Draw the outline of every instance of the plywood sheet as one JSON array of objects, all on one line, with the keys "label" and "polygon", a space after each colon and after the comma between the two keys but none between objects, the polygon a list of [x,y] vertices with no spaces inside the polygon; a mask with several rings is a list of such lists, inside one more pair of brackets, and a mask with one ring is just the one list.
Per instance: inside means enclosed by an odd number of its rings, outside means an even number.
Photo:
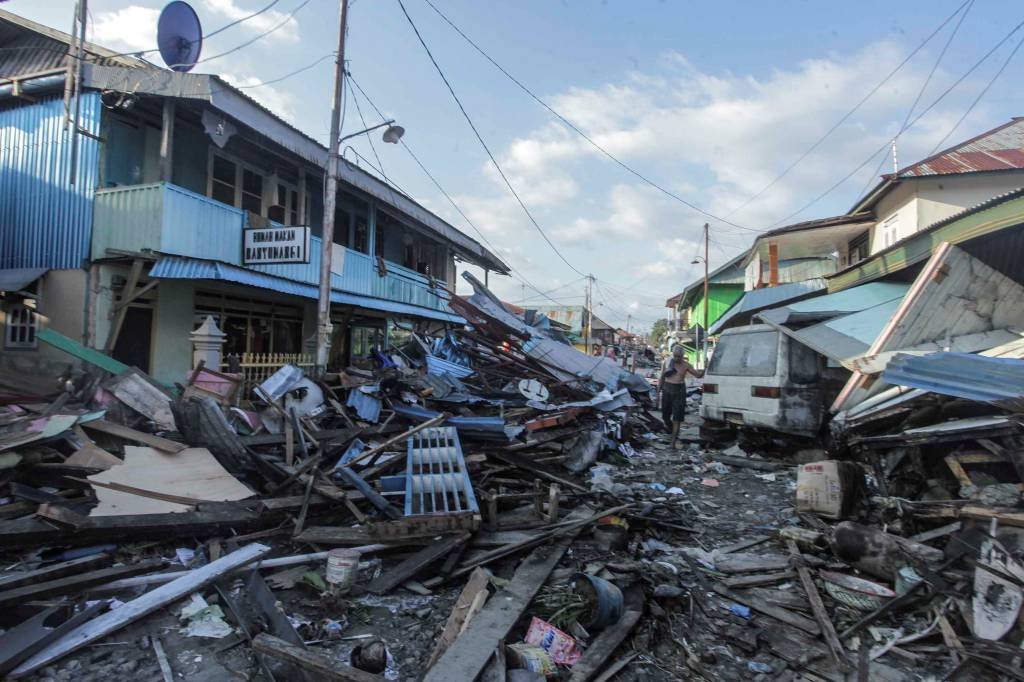
[{"label": "plywood sheet", "polygon": [[[188,448],[176,454],[167,454],[149,447],[125,446],[125,463],[89,477],[91,481],[119,484],[146,491],[202,501],[235,501],[251,497],[254,493],[225,470],[206,448]],[[89,516],[127,515],[182,512],[191,510],[191,506],[153,498],[138,494],[94,486],[99,503]]]}]

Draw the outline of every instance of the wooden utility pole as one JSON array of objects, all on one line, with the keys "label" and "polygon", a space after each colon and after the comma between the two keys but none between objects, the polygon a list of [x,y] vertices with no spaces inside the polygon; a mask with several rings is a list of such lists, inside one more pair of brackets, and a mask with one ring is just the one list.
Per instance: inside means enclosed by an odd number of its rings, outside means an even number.
[{"label": "wooden utility pole", "polygon": [[591,344],[592,324],[593,317],[592,306],[592,288],[593,276],[588,274],[587,279],[586,304],[586,314],[587,316],[585,330],[585,347],[588,354],[592,352]]},{"label": "wooden utility pole", "polygon": [[344,82],[344,50],[348,0],[340,0],[340,12],[338,46],[336,57],[334,92],[331,117],[326,190],[321,241],[320,278],[319,282],[315,369],[315,375],[318,379],[326,373],[331,333],[330,310],[333,241],[338,176],[340,135],[340,119]]},{"label": "wooden utility pole", "polygon": [[709,334],[709,267],[708,263],[709,251],[709,224],[705,222],[704,229],[705,250],[704,259],[705,270],[704,279],[704,311],[703,329],[704,333],[702,358],[703,362],[702,367],[706,369],[707,363],[709,342],[708,338]]}]

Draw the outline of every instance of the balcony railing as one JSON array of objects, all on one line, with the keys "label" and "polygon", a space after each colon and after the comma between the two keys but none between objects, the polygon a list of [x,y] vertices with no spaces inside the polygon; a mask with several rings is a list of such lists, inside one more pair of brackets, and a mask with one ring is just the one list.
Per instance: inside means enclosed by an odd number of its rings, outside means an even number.
[{"label": "balcony railing", "polygon": [[[162,253],[217,261],[316,286],[319,280],[319,265],[322,243],[319,237],[311,237],[309,263],[242,266],[241,262],[243,231],[247,221],[246,212],[169,183],[159,183],[98,190],[95,199],[92,255],[94,259],[106,257],[108,249],[131,251],[151,250]],[[447,305],[423,275],[394,263],[386,262],[387,275],[380,276],[370,255],[339,247],[331,283],[333,289],[448,312]]]}]

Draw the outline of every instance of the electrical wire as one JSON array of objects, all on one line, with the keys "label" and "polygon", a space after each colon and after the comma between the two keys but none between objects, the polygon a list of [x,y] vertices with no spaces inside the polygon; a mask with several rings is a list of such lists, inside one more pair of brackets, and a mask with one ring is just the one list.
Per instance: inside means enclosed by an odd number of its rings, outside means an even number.
[{"label": "electrical wire", "polygon": [[[986,61],[1024,25],[1024,20],[1017,24],[994,46],[977,61],[961,76],[919,114],[897,132],[897,136],[901,134],[914,125],[930,111],[971,74]],[[773,223],[772,227],[787,223],[795,217],[822,199],[848,180],[874,159],[878,153],[888,147],[890,143],[886,141],[881,148],[873,151],[864,162],[805,205],[787,216]]]},{"label": "electrical wire", "polygon": [[[382,178],[389,184],[392,184],[390,180],[383,169],[383,164],[374,144],[371,135],[366,135],[367,141],[378,164]],[[352,100],[362,125],[364,129],[369,128],[362,112],[358,97],[354,91],[352,94]]]},{"label": "electrical wire", "polygon": [[621,160],[595,141],[574,123],[552,107],[521,82],[493,58],[464,32],[429,0],[424,1],[454,30],[496,68],[524,92],[605,156],[625,170],[650,186],[674,200],[703,215],[708,218],[741,229],[757,233],[757,230],[739,225],[705,210],[652,180]]},{"label": "electrical wire", "polygon": [[[908,110],[900,128],[906,127],[921,98],[926,90],[950,46],[967,16],[973,7],[975,0],[969,0],[969,3],[957,22],[934,63],[929,73]],[[863,197],[877,177],[885,163],[887,155],[883,153],[875,172],[868,176],[866,183],[855,199]],[[898,170],[894,168],[894,173]],[[894,140],[898,138],[898,134]]]},{"label": "electrical wire", "polygon": [[403,0],[397,0],[398,4],[420,43],[437,71],[467,122],[495,168],[509,190],[520,206],[524,213],[551,249],[569,268],[579,275],[586,276],[586,274],[573,265],[561,252],[550,239],[539,224],[509,180],[456,93],[450,82],[423,38],[418,28],[407,11]]},{"label": "electrical wire", "polygon": [[214,31],[203,36],[204,40],[212,37],[235,26],[262,14],[274,7],[281,0],[272,0],[270,3],[261,9],[251,14],[236,20]]},{"label": "electrical wire", "polygon": [[233,88],[241,90],[258,88],[284,81],[315,67],[327,59],[335,56],[337,52],[332,52],[322,56],[315,61],[280,77],[254,84],[244,85],[232,85]]},{"label": "electrical wire", "polygon": [[973,101],[964,113],[945,135],[932,149],[928,156],[933,156],[937,151],[963,122],[1002,74],[1006,68],[1013,59],[1024,43],[1024,39],[1017,42],[1017,44],[997,71]]},{"label": "electrical wire", "polygon": [[[305,0],[296,7],[278,23],[273,26],[269,29],[244,42],[237,46],[218,54],[198,60],[196,64],[204,63],[215,60],[234,53],[247,47],[282,28],[292,20],[296,14],[308,4],[311,0]],[[180,65],[172,65],[172,67]]]},{"label": "electrical wire", "polygon": [[[436,178],[426,167],[405,141],[401,139],[400,143],[416,164],[431,181],[453,208],[495,254],[499,251],[487,237],[481,229],[477,227],[474,223],[444,188]],[[557,301],[547,296],[544,292],[531,282],[519,271],[509,264],[510,270],[521,283],[557,305]],[[382,119],[386,117],[352,75],[348,72],[347,77],[349,82],[353,85]]]},{"label": "electrical wire", "polygon": [[922,49],[959,13],[973,0],[966,0],[950,15],[891,71],[820,137],[795,160],[771,181],[755,194],[727,214],[732,215],[741,210],[754,201],[775,185],[813,152],[854,114]]}]

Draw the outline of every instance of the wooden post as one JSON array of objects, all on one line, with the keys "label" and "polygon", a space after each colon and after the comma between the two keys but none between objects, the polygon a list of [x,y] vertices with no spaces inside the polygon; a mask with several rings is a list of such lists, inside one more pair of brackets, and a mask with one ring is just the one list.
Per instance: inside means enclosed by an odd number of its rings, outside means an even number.
[{"label": "wooden post", "polygon": [[779,264],[778,247],[777,243],[769,243],[769,286],[777,286],[779,283]]},{"label": "wooden post", "polygon": [[161,182],[171,183],[173,179],[173,142],[176,104],[174,99],[164,98],[163,105],[159,168]]}]

